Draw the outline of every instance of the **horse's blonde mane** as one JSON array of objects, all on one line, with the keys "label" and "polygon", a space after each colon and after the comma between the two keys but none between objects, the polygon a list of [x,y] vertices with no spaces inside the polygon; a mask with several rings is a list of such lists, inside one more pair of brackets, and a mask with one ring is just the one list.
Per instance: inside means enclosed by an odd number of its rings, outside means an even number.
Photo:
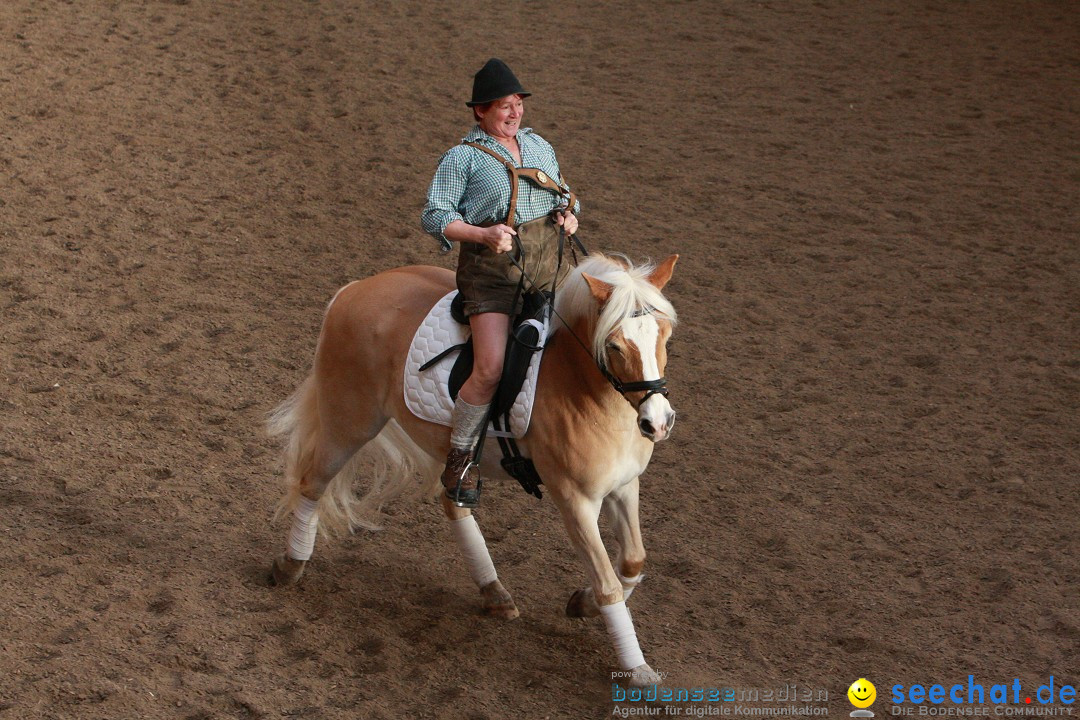
[{"label": "horse's blonde mane", "polygon": [[[674,307],[647,278],[657,267],[652,261],[636,266],[622,254],[604,255],[595,252],[572,270],[563,287],[557,293],[556,309],[566,323],[571,324],[585,317],[594,323],[592,335],[592,352],[598,363],[603,363],[606,355],[605,346],[606,339],[623,321],[643,309],[651,308],[674,324],[678,320]],[[597,303],[582,275],[583,273],[606,283],[612,287],[612,294],[597,320]]]}]

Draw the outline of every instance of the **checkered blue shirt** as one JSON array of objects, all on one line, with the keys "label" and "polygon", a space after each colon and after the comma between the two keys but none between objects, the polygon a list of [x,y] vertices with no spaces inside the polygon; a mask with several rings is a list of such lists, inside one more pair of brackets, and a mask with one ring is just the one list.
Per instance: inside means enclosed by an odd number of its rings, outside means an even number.
[{"label": "checkered blue shirt", "polygon": [[[472,225],[504,221],[509,210],[510,190],[509,174],[506,168],[494,158],[475,148],[460,143],[443,154],[427,194],[427,201],[421,216],[423,230],[439,240],[445,252],[453,247],[443,233],[446,227],[457,219]],[[565,188],[553,147],[530,128],[521,128],[516,135],[524,167],[539,168]],[[538,187],[520,177],[514,222],[514,226],[544,216],[563,204],[562,198],[550,191]],[[476,142],[492,149],[517,166],[511,153],[477,125],[463,140]],[[578,213],[580,206],[578,202],[574,210]]]}]

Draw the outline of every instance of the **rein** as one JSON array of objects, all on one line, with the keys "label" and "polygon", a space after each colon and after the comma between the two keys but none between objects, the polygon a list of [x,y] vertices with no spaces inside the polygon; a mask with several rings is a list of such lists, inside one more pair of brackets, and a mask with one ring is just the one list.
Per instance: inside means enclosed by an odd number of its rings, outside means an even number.
[{"label": "rein", "polygon": [[[578,336],[570,325],[555,309],[553,300],[545,296],[544,302],[555,316],[560,319],[568,332],[594,361],[604,377],[615,390],[626,399],[629,404],[637,410],[653,395],[658,394],[668,398],[667,380],[663,377],[655,380],[644,380],[629,382],[624,382],[619,379],[607,368],[606,364],[598,362],[592,352]],[[535,284],[525,271],[523,265],[510,254],[509,260],[522,274],[522,278],[527,279],[530,285],[536,290]],[[635,311],[630,317],[639,317],[653,313],[654,308],[648,307]],[[643,398],[635,404],[627,395],[628,393],[645,391]],[[516,237],[513,238],[518,245],[519,256],[523,257],[524,251]],[[560,227],[560,241],[564,233]]]}]

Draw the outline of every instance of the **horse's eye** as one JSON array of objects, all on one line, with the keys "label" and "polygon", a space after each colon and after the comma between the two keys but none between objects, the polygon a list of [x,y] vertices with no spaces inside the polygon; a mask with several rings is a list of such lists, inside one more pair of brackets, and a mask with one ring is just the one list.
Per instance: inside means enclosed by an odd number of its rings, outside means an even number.
[{"label": "horse's eye", "polygon": [[609,352],[613,352],[621,354],[622,352],[621,348],[616,344],[612,342],[606,343],[606,348]]}]

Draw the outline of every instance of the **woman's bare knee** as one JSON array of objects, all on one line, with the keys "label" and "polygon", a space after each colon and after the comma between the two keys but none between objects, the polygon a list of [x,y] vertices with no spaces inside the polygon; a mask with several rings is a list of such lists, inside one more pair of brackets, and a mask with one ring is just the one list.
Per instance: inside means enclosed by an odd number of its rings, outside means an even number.
[{"label": "woman's bare knee", "polygon": [[474,361],[472,373],[467,383],[470,395],[488,398],[494,395],[501,377],[509,326],[509,316],[496,313],[487,313],[474,316],[469,320],[473,330],[473,343]]},{"label": "woman's bare knee", "polygon": [[493,359],[489,358],[483,361],[478,358],[474,361],[473,376],[477,383],[485,387],[489,387],[493,390],[497,386],[502,373],[503,359],[500,355],[497,359]]}]

